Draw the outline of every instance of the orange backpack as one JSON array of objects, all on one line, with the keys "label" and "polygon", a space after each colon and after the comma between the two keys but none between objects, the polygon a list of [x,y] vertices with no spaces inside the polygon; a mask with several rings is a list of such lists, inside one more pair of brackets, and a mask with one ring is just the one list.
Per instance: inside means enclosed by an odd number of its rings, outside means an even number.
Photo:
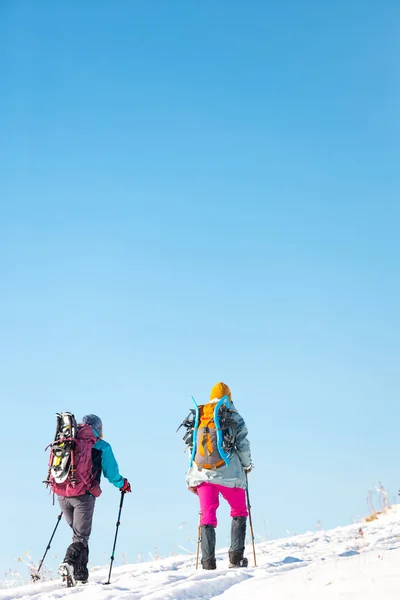
[{"label": "orange backpack", "polygon": [[227,395],[217,402],[211,402],[204,405],[196,405],[195,414],[195,419],[193,425],[191,440],[192,449],[191,464],[195,463],[199,469],[216,469],[221,466],[225,465],[229,465],[231,455],[235,445],[236,431],[237,423],[233,416],[235,410]]}]

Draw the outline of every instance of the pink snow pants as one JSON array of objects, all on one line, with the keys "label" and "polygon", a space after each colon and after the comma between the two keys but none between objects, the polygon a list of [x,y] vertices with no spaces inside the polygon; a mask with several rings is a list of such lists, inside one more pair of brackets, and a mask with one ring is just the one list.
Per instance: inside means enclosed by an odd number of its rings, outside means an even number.
[{"label": "pink snow pants", "polygon": [[216,512],[219,505],[219,493],[229,504],[231,509],[230,514],[231,517],[248,516],[245,490],[241,488],[230,488],[222,485],[209,483],[205,482],[197,486],[196,490],[200,501],[201,525],[208,525],[217,526],[217,519]]}]

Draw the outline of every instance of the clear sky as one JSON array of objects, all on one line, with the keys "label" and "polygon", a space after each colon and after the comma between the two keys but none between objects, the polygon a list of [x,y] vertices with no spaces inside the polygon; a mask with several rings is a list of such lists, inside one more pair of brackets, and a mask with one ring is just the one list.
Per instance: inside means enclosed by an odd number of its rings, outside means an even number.
[{"label": "clear sky", "polygon": [[[259,1],[215,0],[103,1],[4,0],[0,5],[0,279],[1,514],[0,573],[16,566],[15,559],[25,551],[40,559],[58,515],[42,483],[48,469],[44,447],[54,438],[55,412],[96,413],[103,418],[105,437],[113,446],[122,474],[131,480],[134,492],[126,500],[116,557],[131,562],[157,548],[164,557],[180,544],[193,550],[198,516],[197,499],[185,490],[184,476],[187,465],[180,434],[174,432],[191,405],[190,395],[205,401],[213,384],[221,379],[230,385],[235,403],[247,422],[255,465],[250,488],[256,534],[268,538],[312,529],[319,519],[325,527],[348,523],[366,512],[368,491],[381,479],[393,498],[399,486],[400,243],[399,164],[400,149],[399,86],[400,6],[397,0]],[[97,503],[91,549],[91,564],[105,563],[110,557],[120,494],[104,480],[104,493]],[[71,536],[63,522],[49,553],[61,559]],[[227,546],[228,509],[221,505],[218,546]]]}]

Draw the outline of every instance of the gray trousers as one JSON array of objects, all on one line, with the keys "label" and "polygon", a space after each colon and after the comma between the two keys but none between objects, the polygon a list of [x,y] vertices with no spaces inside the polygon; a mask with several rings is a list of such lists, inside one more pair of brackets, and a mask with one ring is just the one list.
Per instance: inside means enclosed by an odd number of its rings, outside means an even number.
[{"label": "gray trousers", "polygon": [[85,495],[73,497],[63,497],[59,496],[59,503],[66,521],[73,531],[73,542],[81,542],[87,547],[92,527],[92,523],[95,504],[95,498],[89,494],[85,494]]}]

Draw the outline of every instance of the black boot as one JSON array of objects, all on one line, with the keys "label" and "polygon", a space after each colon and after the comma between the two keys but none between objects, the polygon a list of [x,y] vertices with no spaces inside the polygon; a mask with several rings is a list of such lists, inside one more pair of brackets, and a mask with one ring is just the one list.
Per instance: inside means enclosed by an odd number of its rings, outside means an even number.
[{"label": "black boot", "polygon": [[77,571],[79,574],[79,566],[83,557],[84,557],[86,552],[85,545],[80,542],[73,542],[67,549],[63,563],[59,567],[58,572],[63,578],[63,582],[69,587],[75,586],[77,581],[76,575]]},{"label": "black boot", "polygon": [[86,582],[88,579],[88,571],[87,567],[88,559],[88,546],[86,546],[81,542],[73,542],[67,549],[65,557],[64,562],[69,564],[73,566],[74,575],[75,581]]},{"label": "black boot", "polygon": [[248,563],[247,559],[243,557],[245,547],[246,525],[247,517],[233,517],[231,527],[231,545],[229,551],[229,568],[242,567],[247,567]]},{"label": "black boot", "polygon": [[74,570],[76,580],[81,583],[87,583],[89,576],[88,568],[87,567],[89,556],[89,550],[87,545],[84,550],[81,551],[79,562],[75,565]]},{"label": "black boot", "polygon": [[210,570],[216,569],[215,549],[216,539],[215,528],[211,525],[202,525],[201,528],[201,541],[202,559],[201,561],[203,569]]},{"label": "black boot", "polygon": [[202,568],[205,570],[215,570],[216,568],[216,559],[214,558],[210,559],[202,559],[201,564],[202,562]]}]

